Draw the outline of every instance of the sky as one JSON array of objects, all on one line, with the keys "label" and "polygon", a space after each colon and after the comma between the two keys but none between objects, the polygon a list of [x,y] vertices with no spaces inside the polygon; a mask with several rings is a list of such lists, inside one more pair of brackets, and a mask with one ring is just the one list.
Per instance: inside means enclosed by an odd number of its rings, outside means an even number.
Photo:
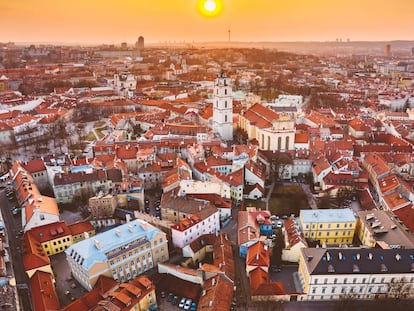
[{"label": "sky", "polygon": [[335,41],[338,37],[343,40],[362,41],[414,40],[414,0],[408,0],[222,0],[222,9],[219,15],[213,16],[204,16],[198,7],[199,0],[0,0],[0,42],[43,42],[109,44],[118,44],[122,42],[134,43],[141,34],[147,43],[178,42],[228,41],[228,29],[231,28],[231,41]]}]

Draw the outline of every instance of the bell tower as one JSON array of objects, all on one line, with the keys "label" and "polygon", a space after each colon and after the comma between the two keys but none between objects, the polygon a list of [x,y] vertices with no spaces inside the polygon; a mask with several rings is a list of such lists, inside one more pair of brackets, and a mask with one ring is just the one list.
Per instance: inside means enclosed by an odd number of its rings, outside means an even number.
[{"label": "bell tower", "polygon": [[231,81],[223,72],[215,79],[214,89],[213,112],[213,132],[216,133],[225,141],[233,140],[233,115],[232,96],[232,92]]}]

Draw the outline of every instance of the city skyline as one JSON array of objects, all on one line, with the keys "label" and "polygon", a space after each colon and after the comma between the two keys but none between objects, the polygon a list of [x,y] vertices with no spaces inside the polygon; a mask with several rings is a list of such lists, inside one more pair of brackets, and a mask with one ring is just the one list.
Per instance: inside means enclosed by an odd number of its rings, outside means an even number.
[{"label": "city skyline", "polygon": [[208,14],[200,8],[200,0],[191,0],[185,1],[173,0],[136,1],[126,0],[121,2],[112,0],[100,1],[93,0],[87,1],[76,0],[69,2],[63,1],[41,0],[34,1],[28,0],[10,1],[0,0],[0,27],[4,30],[0,35],[0,42],[48,42],[97,44],[126,42],[133,44],[139,35],[143,35],[147,43],[156,43],[170,41],[200,42],[205,41],[229,41],[228,29],[231,29],[231,41],[259,42],[264,41],[335,41],[336,39],[358,41],[412,40],[413,22],[409,14],[414,10],[414,2],[403,0],[396,0],[391,7],[387,0],[334,2],[325,0],[300,0],[294,1],[266,0],[251,1],[245,0],[221,0],[221,10],[215,14]]}]

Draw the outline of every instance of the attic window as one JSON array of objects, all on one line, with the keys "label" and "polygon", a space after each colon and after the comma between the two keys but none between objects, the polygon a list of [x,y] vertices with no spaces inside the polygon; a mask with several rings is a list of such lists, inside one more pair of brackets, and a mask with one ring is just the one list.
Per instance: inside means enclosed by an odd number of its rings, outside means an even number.
[{"label": "attic window", "polygon": [[334,267],[332,266],[334,265],[329,265],[328,268],[328,272],[330,273],[334,273],[335,271]]},{"label": "attic window", "polygon": [[388,270],[385,264],[381,264],[380,267],[380,271],[383,272],[387,272]]}]

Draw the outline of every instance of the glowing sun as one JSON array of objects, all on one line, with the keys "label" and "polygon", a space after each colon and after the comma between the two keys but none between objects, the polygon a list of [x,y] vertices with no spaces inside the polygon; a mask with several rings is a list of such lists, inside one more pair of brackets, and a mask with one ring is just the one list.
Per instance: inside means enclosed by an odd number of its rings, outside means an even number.
[{"label": "glowing sun", "polygon": [[212,17],[218,16],[221,13],[222,9],[222,4],[220,0],[200,0],[199,3],[199,10],[203,16]]}]

